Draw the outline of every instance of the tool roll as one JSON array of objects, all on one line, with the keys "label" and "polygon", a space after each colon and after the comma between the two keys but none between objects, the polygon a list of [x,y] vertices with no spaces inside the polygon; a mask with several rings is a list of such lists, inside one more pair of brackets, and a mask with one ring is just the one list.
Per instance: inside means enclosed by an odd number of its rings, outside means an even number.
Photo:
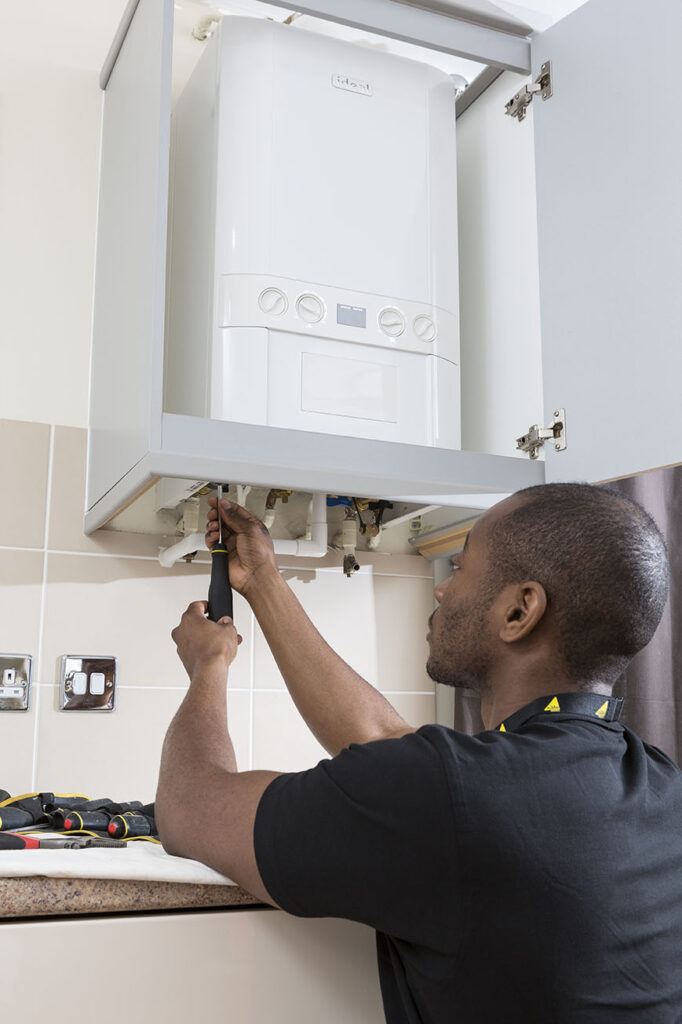
[{"label": "tool roll", "polygon": [[87,835],[110,839],[128,840],[137,839],[159,842],[154,816],[154,803],[144,805],[139,801],[117,803],[108,798],[92,799],[82,794],[57,794],[49,792],[28,794],[12,797],[5,791],[0,789],[0,831],[28,830],[67,833],[71,835]]}]

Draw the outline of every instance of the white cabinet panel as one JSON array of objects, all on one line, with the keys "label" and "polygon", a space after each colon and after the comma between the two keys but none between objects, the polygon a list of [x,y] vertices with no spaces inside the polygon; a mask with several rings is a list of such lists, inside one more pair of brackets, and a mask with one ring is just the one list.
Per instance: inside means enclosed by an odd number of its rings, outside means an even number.
[{"label": "white cabinet panel", "polygon": [[554,95],[547,101],[533,100],[535,134],[545,415],[549,423],[554,409],[566,408],[567,451],[547,454],[546,480],[585,479],[593,481],[629,475],[682,461],[682,435],[678,422],[682,375],[682,139],[679,130],[679,52],[682,41],[682,5],[666,0],[592,0],[533,41],[533,68],[537,72],[544,61],[551,60]]},{"label": "white cabinet panel", "polygon": [[457,120],[462,400],[462,448],[525,460],[529,457],[515,450],[515,441],[533,424],[545,419],[543,409],[535,187],[532,126],[532,109],[522,126],[504,114],[504,102],[522,85],[517,75],[505,73]]},{"label": "white cabinet panel", "polygon": [[172,0],[139,0],[106,87],[103,111],[91,378],[88,504],[107,491],[160,440],[164,333],[166,241],[170,131]]},{"label": "white cabinet panel", "polygon": [[0,951],[4,980],[0,992],[0,1012],[20,1011],[23,1024],[40,1024],[47,1019],[63,1023],[74,1019],[69,999],[56,999],[47,1012],[44,1001],[30,998],[39,977],[49,977],[68,964],[78,1005],[94,1012],[100,1024],[164,1020],[165,1024],[185,1024],[190,1021],[228,1021],[243,1024],[349,1024],[384,1024],[379,987],[374,932],[365,926],[333,919],[302,920],[268,908],[192,914],[145,915],[4,924],[0,930]]}]

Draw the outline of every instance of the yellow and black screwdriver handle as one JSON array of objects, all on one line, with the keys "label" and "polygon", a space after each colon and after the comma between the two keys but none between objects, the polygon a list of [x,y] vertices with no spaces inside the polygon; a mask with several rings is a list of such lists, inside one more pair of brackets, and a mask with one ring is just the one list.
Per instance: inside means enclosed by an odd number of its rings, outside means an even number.
[{"label": "yellow and black screwdriver handle", "polygon": [[223,540],[222,529],[222,520],[220,515],[219,502],[222,497],[223,485],[216,485],[218,500],[218,514],[219,538],[211,550],[212,561],[211,574],[208,597],[208,618],[215,623],[225,616],[233,617],[233,596],[229,578],[228,554]]}]

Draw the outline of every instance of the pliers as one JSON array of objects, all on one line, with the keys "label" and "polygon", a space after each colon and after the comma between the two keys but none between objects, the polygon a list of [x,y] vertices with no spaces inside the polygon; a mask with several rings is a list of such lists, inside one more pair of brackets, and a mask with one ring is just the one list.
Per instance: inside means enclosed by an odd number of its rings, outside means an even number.
[{"label": "pliers", "polygon": [[84,836],[65,836],[39,837],[34,835],[0,832],[0,850],[13,849],[79,849],[95,847],[104,847],[124,849],[129,845],[125,842],[113,839]]}]

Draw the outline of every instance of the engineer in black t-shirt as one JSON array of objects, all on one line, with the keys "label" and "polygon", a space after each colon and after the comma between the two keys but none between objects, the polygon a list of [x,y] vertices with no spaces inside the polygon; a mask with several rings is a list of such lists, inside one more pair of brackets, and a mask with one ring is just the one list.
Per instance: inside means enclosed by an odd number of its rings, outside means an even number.
[{"label": "engineer in black t-shirt", "polygon": [[[302,773],[238,772],[226,718],[226,677],[240,640],[230,620],[207,622],[205,602],[191,604],[172,634],[192,683],[164,743],[155,813],[166,850],[204,861],[267,902],[295,915],[344,917],[376,928],[381,987],[388,1024],[516,1024],[672,1024],[682,1021],[682,773],[669,758],[618,723],[621,701],[611,696],[613,685],[634,655],[650,641],[661,618],[668,593],[669,569],[664,540],[645,509],[605,487],[553,483],[516,493],[477,519],[463,551],[452,559],[453,575],[434,590],[439,605],[430,620],[428,673],[436,682],[478,690],[486,730],[473,737],[436,724],[413,730],[381,695],[339,658],[320,636],[277,571],[271,541],[262,523],[228,500],[221,503],[232,584],[250,603],[299,711],[331,757]],[[217,539],[217,511],[210,512],[207,542]]]}]

